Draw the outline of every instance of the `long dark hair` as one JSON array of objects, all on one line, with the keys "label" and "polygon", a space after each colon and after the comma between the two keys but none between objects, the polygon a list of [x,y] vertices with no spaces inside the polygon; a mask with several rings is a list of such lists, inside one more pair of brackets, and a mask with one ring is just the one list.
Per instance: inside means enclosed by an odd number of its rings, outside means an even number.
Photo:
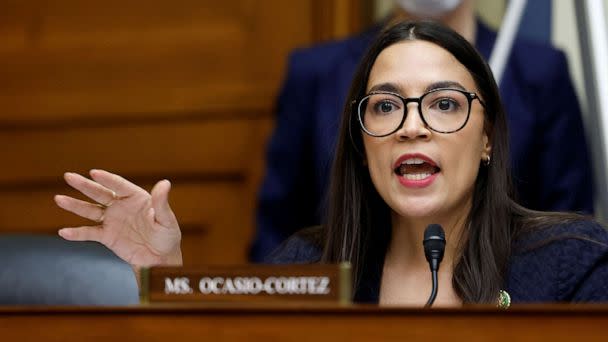
[{"label": "long dark hair", "polygon": [[478,93],[485,103],[485,117],[484,128],[491,144],[491,162],[488,166],[481,164],[474,187],[472,205],[458,249],[458,254],[453,275],[453,287],[464,303],[489,303],[495,301],[503,283],[514,240],[524,229],[534,226],[550,225],[559,219],[579,217],[536,213],[519,206],[514,201],[510,178],[507,123],[496,83],[489,67],[473,46],[452,30],[434,22],[401,22],[383,31],[372,45],[363,59],[355,75],[343,113],[332,173],[325,227],[325,244],[322,261],[327,262],[349,261],[353,267],[355,291],[365,268],[372,260],[382,260],[391,236],[390,209],[380,196],[373,185],[368,170],[364,165],[362,135],[356,116],[356,102],[365,95],[369,74],[378,55],[386,48],[396,43],[408,40],[422,40],[436,44],[451,53],[470,73],[476,85]]}]

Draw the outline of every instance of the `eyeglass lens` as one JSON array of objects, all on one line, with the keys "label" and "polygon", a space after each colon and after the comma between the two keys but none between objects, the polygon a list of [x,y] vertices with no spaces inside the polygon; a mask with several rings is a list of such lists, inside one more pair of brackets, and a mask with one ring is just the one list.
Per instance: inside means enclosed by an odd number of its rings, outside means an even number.
[{"label": "eyeglass lens", "polygon": [[[458,130],[463,126],[467,119],[470,103],[468,97],[460,91],[447,89],[429,92],[422,96],[419,110],[423,117],[426,123],[431,129],[442,132],[449,132]],[[370,133],[377,135],[383,135],[392,133],[398,129],[407,110],[404,102],[401,97],[388,93],[376,93],[367,96],[359,103],[359,115],[364,128]]]}]

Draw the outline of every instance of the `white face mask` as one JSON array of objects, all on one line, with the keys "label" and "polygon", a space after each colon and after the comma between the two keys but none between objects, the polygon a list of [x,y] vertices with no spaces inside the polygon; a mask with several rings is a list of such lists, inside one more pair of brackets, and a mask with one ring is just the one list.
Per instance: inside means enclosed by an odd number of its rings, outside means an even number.
[{"label": "white face mask", "polygon": [[462,0],[396,0],[396,3],[407,12],[419,18],[431,18],[435,19],[440,17],[453,10],[462,3]]}]

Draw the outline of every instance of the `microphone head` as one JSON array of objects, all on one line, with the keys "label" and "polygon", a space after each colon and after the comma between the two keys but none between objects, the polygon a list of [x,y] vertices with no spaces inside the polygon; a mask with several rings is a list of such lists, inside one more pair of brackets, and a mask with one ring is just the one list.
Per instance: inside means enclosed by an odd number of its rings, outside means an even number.
[{"label": "microphone head", "polygon": [[430,263],[432,259],[436,259],[438,263],[442,261],[446,243],[444,229],[438,224],[431,224],[427,226],[424,232],[424,237],[423,242],[426,260]]}]

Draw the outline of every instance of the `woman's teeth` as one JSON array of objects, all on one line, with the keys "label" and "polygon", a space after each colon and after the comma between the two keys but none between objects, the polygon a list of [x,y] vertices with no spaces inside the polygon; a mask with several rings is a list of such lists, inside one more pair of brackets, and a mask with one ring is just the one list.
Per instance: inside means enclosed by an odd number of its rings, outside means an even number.
[{"label": "woman's teeth", "polygon": [[403,162],[402,164],[411,165],[420,165],[424,163],[425,163],[425,161],[419,158],[411,158],[413,159],[408,159]]},{"label": "woman's teeth", "polygon": [[407,173],[403,175],[403,177],[409,180],[413,180],[415,181],[424,179],[431,176],[431,174],[430,173],[412,174],[407,174]]}]

